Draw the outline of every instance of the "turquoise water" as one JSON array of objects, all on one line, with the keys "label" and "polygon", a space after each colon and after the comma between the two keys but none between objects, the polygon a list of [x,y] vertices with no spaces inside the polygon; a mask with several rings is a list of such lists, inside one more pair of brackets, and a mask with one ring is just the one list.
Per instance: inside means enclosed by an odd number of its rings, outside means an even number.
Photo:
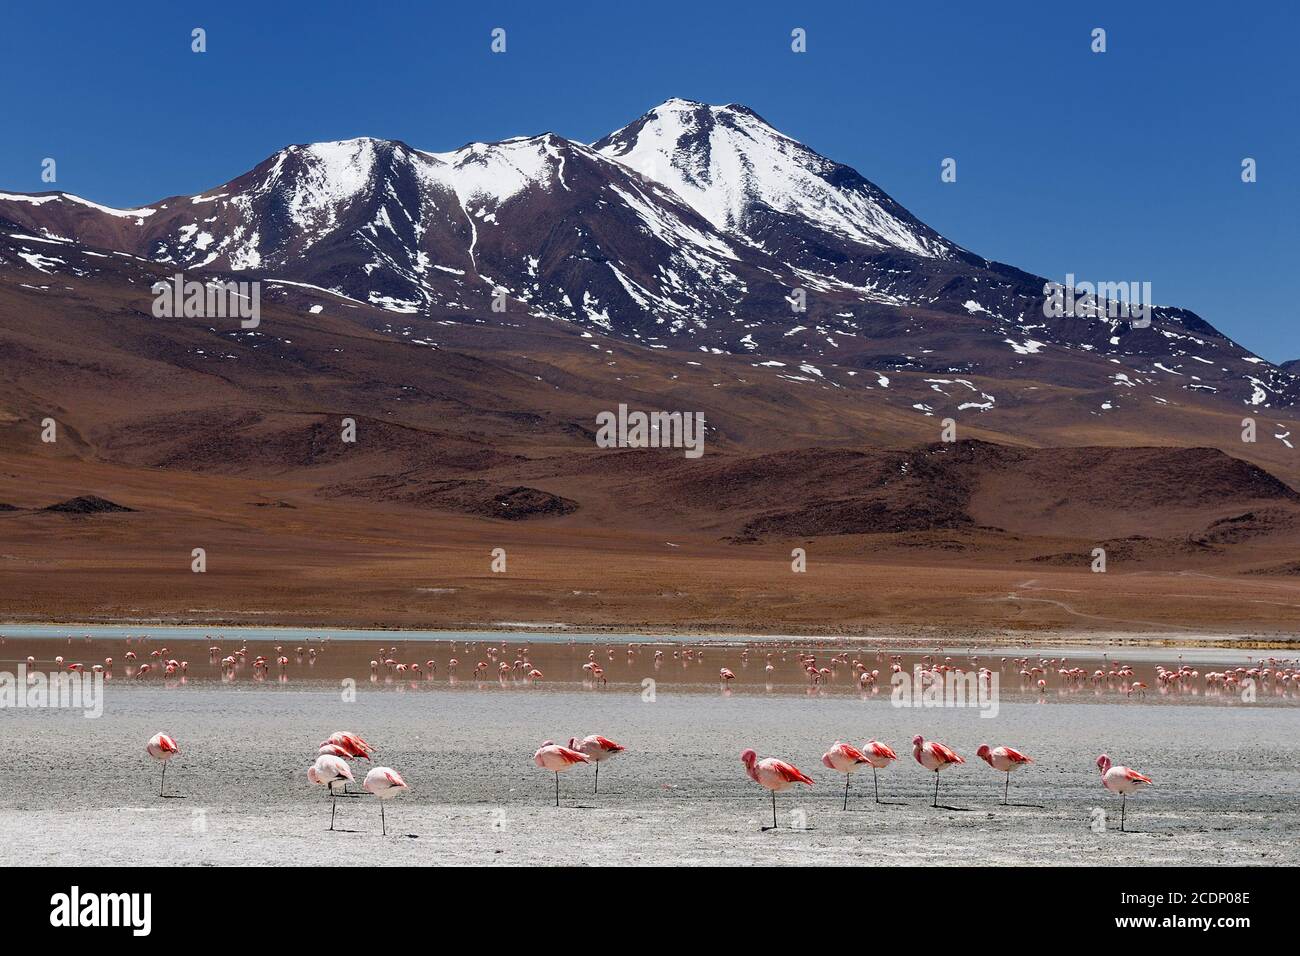
[{"label": "turquoise water", "polygon": [[490,642],[505,638],[513,643],[524,641],[532,643],[638,643],[669,642],[675,638],[625,633],[608,633],[596,634],[571,632],[559,627],[539,627],[516,630],[456,630],[442,631],[238,626],[221,627],[178,625],[140,625],[0,624],[0,636],[14,638],[65,638],[69,637],[116,638],[148,636],[152,639],[199,640],[209,637],[240,638],[249,641],[317,641],[323,638],[345,641],[351,640],[456,641],[477,641]]},{"label": "turquoise water", "polygon": [[[889,634],[823,636],[741,635],[689,635],[621,632],[595,633],[568,630],[563,626],[534,625],[528,628],[471,630],[415,630],[236,626],[40,624],[0,624],[0,637],[16,639],[62,639],[73,638],[116,639],[146,636],[150,639],[191,640],[215,639],[282,642],[351,641],[508,642],[512,644],[598,644],[606,647],[627,644],[776,644],[888,650],[895,645]],[[1031,645],[1007,643],[1005,635],[990,635],[987,643],[973,644],[966,639],[943,644],[942,655],[972,653],[1013,657],[1065,656],[1082,659],[1148,660],[1173,665],[1179,662],[1210,664],[1251,664],[1273,657],[1295,659],[1298,651],[1195,647],[1178,645],[1176,635],[1148,635],[1175,641],[1163,647],[1109,644],[1103,637]],[[913,655],[939,649],[914,638],[897,645]],[[1187,634],[1185,638],[1194,639],[1201,635]]]}]

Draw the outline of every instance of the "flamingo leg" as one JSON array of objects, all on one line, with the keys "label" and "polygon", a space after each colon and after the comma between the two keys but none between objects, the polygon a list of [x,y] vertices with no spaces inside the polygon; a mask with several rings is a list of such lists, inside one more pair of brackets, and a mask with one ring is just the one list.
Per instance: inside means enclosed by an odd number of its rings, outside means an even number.
[{"label": "flamingo leg", "polygon": [[555,805],[558,809],[559,805],[559,797],[558,774],[557,770],[555,773]]},{"label": "flamingo leg", "polygon": [[879,804],[878,779],[877,770],[873,764],[873,782],[875,793],[875,802]]},{"label": "flamingo leg", "polygon": [[776,803],[775,802],[775,790],[771,791],[772,797],[773,819],[773,829],[777,829]]},{"label": "flamingo leg", "polygon": [[935,772],[935,792],[933,804],[933,807],[937,808],[937,797],[939,785],[939,774],[937,770]]},{"label": "flamingo leg", "polygon": [[844,796],[844,803],[843,808],[846,812],[849,790],[850,776],[846,773],[846,784]]},{"label": "flamingo leg", "polygon": [[600,762],[596,762],[595,779],[595,786],[593,791],[593,795],[598,793],[598,783]]},{"label": "flamingo leg", "polygon": [[386,823],[384,811],[384,804],[382,800],[380,801],[381,809],[381,835],[386,836]]},{"label": "flamingo leg", "polygon": [[1009,785],[1009,770],[1006,774],[1006,782],[1004,786],[1004,798],[1003,805],[1006,805],[1008,801]]},{"label": "flamingo leg", "polygon": [[165,775],[166,765],[167,767],[165,760],[162,765],[162,773],[160,783],[160,797],[164,795]]},{"label": "flamingo leg", "polygon": [[332,803],[330,831],[334,831],[334,824],[336,808],[336,800],[334,797],[332,787],[331,789],[331,803]]},{"label": "flamingo leg", "polygon": [[1124,824],[1125,816],[1126,794],[1122,794],[1121,811],[1121,832],[1124,832],[1125,828],[1125,822]]}]

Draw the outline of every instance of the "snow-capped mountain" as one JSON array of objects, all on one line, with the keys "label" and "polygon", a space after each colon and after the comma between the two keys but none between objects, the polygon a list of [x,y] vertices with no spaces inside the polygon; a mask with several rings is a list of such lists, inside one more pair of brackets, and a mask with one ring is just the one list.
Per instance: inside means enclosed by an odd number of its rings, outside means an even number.
[{"label": "snow-capped mountain", "polygon": [[246,272],[313,285],[397,313],[488,312],[500,294],[514,302],[506,310],[577,322],[620,334],[657,338],[736,314],[738,301],[779,305],[795,277],[752,249],[745,253],[671,192],[583,145],[547,133],[431,154],[402,143],[367,139],[287,147],[235,180],[195,196],[173,197],[137,210],[110,210],[61,193],[30,196],[0,194],[0,215],[25,230],[122,251],[178,268]]},{"label": "snow-capped mountain", "polygon": [[[963,408],[991,410],[998,396],[970,382],[973,376],[1043,381],[1085,397],[1098,417],[1131,402],[1214,398],[1261,409],[1289,407],[1300,399],[1300,380],[1252,355],[1185,309],[1157,308],[1147,329],[1120,319],[1046,318],[1043,280],[968,252],[925,225],[863,176],[779,132],[746,106],[711,106],[673,98],[589,147],[550,133],[435,152],[371,138],[287,147],[223,186],[129,210],[112,209],[65,193],[0,194],[0,263],[30,289],[61,270],[86,277],[106,267],[106,252],[152,263],[161,275],[179,270],[259,278],[274,291],[311,289],[419,320],[513,322],[520,316],[652,346],[735,354],[796,381],[887,390],[891,374],[930,373],[933,390],[973,391]],[[933,406],[917,401],[911,406],[928,415]]]},{"label": "snow-capped mountain", "polygon": [[[831,248],[857,247],[859,255],[898,250],[925,258],[954,259],[962,251],[920,221],[852,169],[829,160],[773,128],[749,108],[740,105],[712,106],[681,99],[672,99],[594,144],[595,149],[676,192],[718,229],[745,236],[758,245],[785,251],[793,232],[813,236]],[[832,259],[813,259],[808,265],[833,265]]]}]

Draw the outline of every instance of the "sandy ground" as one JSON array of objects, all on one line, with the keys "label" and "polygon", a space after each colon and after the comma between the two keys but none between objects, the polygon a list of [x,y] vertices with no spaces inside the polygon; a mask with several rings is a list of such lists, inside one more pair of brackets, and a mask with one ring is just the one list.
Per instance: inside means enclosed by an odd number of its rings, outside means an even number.
[{"label": "sandy ground", "polygon": [[[893,708],[886,700],[662,690],[651,703],[629,688],[598,694],[542,686],[524,694],[438,689],[416,694],[364,686],[351,704],[323,685],[164,688],[121,684],[111,688],[103,718],[90,720],[73,711],[0,710],[5,742],[0,800],[0,864],[114,864],[688,864],[1300,864],[1300,708],[1176,703],[1006,702],[993,720],[971,711]],[[378,747],[378,761],[401,770],[413,789],[388,804],[389,836],[381,838],[379,808],[371,797],[338,800],[338,832],[329,833],[330,801],[304,777],[319,741],[338,728],[359,732]],[[591,795],[591,770],[581,767],[561,777],[561,808],[554,808],[553,778],[530,762],[540,740],[594,732],[610,735],[630,748],[602,769],[600,796]],[[885,806],[872,803],[870,774],[854,776],[849,812],[840,811],[844,779],[819,764],[820,753],[839,736],[857,742],[873,736],[893,745],[904,759],[880,776]],[[790,759],[817,780],[815,789],[778,795],[779,820],[785,828],[802,816],[808,828],[759,832],[771,814],[769,796],[746,778],[737,756],[745,746]],[[1119,801],[1103,791],[1093,761],[1101,751],[1154,777],[1156,784],[1129,802],[1129,833],[1117,833]],[[917,732],[950,744],[969,760],[942,775],[939,810],[928,806],[933,778],[910,759],[908,741]],[[973,754],[981,742],[1018,746],[1038,761],[1012,781],[1012,807],[1000,807],[1002,778]],[[143,754],[143,743],[159,729],[176,735],[184,751],[166,774],[171,799],[158,798],[158,767]],[[1113,827],[1102,833],[1089,828],[1094,808],[1106,809]]]},{"label": "sandy ground", "polygon": [[[500,522],[365,502],[316,499],[295,483],[7,456],[0,471],[0,502],[32,509],[93,490],[137,511],[82,518],[27,511],[0,513],[0,620],[19,622],[188,623],[215,628],[232,624],[421,629],[499,629],[513,622],[593,630],[704,634],[910,634],[936,642],[976,641],[989,632],[1060,640],[1066,631],[1145,633],[1153,637],[1184,640],[1188,634],[1226,634],[1295,641],[1300,582],[1295,575],[1242,574],[1237,571],[1294,560],[1295,548],[1286,537],[1225,564],[1169,560],[1148,566],[1115,559],[1104,574],[1090,573],[1088,561],[1064,567],[1031,560],[1037,552],[1090,551],[1096,542],[1050,538],[955,547],[942,532],[938,541],[904,546],[891,535],[843,535],[731,545],[718,529],[657,525],[656,512],[622,506],[604,521],[578,527],[551,520]],[[791,549],[797,545],[809,556],[806,573],[791,572]],[[507,572],[493,573],[491,553],[498,547],[508,552]],[[206,548],[205,573],[191,573],[191,550]]]}]

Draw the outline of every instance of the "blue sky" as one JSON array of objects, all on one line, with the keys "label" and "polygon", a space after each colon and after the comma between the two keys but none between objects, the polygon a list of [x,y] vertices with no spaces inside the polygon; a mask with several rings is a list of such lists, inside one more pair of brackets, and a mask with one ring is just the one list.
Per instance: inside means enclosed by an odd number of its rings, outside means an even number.
[{"label": "blue sky", "polygon": [[[1151,281],[1156,302],[1186,306],[1269,360],[1300,358],[1300,329],[1292,296],[1300,262],[1300,85],[1296,68],[1297,4],[998,2],[840,3],[699,2],[614,3],[272,2],[170,0],[109,3],[74,0],[65,4],[9,3],[0,19],[0,80],[6,93],[0,125],[0,190],[41,191],[40,160],[58,160],[58,187],[113,206],[142,204],[171,194],[194,193],[233,178],[285,144],[373,134],[436,150],[546,130],[590,142],[672,96],[749,105],[781,130],[866,175],[934,228],[973,251],[1055,279]],[[190,30],[207,29],[208,53],[190,53]],[[1257,159],[1259,182],[1240,182],[1242,157]],[[793,27],[807,29],[808,53],[789,51]],[[1107,29],[1107,53],[1089,52],[1092,28]],[[489,52],[490,30],[507,30],[507,53]],[[940,182],[940,162],[957,159],[957,183]]]}]

